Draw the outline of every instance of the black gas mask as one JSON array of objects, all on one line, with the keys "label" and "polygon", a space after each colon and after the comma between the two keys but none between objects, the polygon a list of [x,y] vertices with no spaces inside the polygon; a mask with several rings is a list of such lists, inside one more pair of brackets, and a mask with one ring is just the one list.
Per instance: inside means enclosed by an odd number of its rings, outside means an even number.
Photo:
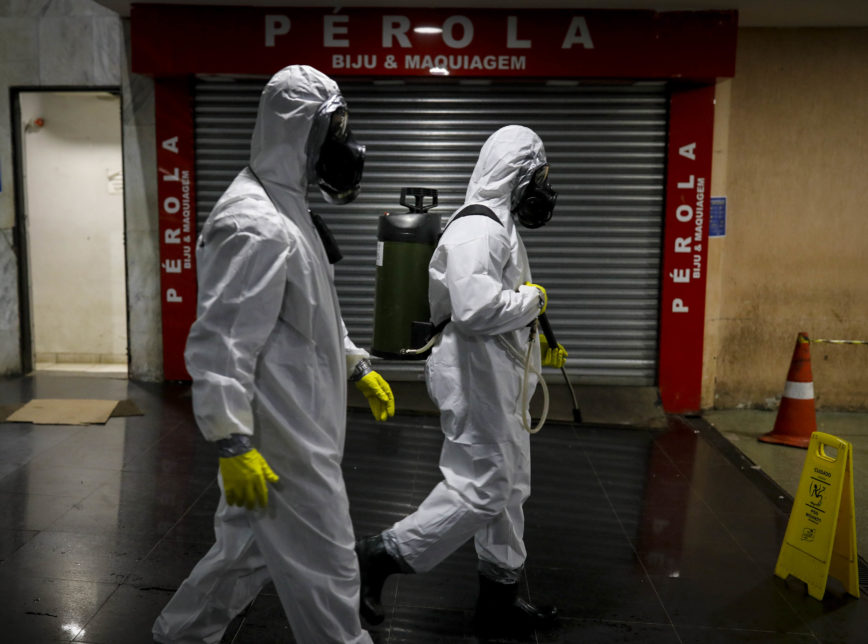
[{"label": "black gas mask", "polygon": [[552,188],[548,180],[549,168],[548,163],[537,167],[532,170],[527,184],[521,191],[518,199],[513,208],[515,214],[520,224],[528,228],[534,229],[545,225],[552,217],[558,194]]},{"label": "black gas mask", "polygon": [[348,114],[346,104],[340,94],[332,97],[318,109],[308,141],[309,177],[316,181],[325,200],[330,203],[345,204],[355,199],[359,192],[365,157],[365,146],[356,141],[348,124]]}]

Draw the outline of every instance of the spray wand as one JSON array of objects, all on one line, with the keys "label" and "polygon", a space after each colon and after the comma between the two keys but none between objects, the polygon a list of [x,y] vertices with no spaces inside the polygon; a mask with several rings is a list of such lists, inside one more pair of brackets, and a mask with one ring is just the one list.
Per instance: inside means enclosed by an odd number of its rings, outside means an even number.
[{"label": "spray wand", "polygon": [[[541,329],[547,340],[549,347],[557,347],[558,345],[550,323],[547,317],[546,313],[542,313],[538,318]],[[567,373],[563,365],[560,369],[563,375],[572,398],[573,407],[572,412],[574,422],[578,423],[582,423],[582,414],[577,402],[574,391]]]}]

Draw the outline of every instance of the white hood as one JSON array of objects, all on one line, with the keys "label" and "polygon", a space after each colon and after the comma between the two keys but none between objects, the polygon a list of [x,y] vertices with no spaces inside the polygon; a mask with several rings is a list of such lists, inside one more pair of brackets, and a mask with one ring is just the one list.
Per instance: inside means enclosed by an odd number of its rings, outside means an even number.
[{"label": "white hood", "polygon": [[465,203],[476,203],[486,205],[495,212],[508,231],[513,228],[511,213],[513,198],[529,179],[531,170],[547,162],[543,144],[537,133],[527,127],[516,125],[508,125],[498,130],[489,137],[482,148],[467,189]]},{"label": "white hood", "polygon": [[275,74],[264,88],[260,98],[257,119],[251,142],[250,167],[263,184],[269,195],[284,213],[294,210],[289,206],[302,202],[306,209],[308,184],[307,173],[308,165],[307,144],[317,111],[323,103],[340,93],[338,85],[330,78],[312,67],[293,64]]}]

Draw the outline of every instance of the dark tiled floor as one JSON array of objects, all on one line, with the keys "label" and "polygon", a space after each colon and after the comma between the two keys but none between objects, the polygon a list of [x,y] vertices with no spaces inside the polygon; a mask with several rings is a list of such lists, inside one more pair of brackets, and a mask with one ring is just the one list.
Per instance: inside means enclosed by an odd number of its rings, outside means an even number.
[{"label": "dark tiled floor", "polygon": [[[800,584],[776,579],[772,573],[788,518],[788,506],[736,464],[709,425],[673,417],[665,430],[552,423],[533,439],[533,496],[526,505],[528,560],[524,589],[535,602],[558,604],[564,618],[559,632],[538,637],[540,642],[728,643],[733,642],[868,642],[868,611],[864,602],[830,590],[822,603],[808,598]],[[0,605],[1,641],[19,644],[71,641],[95,644],[150,643],[150,625],[176,587],[211,544],[211,518],[217,499],[215,455],[192,424],[187,386],[142,384],[116,379],[46,375],[0,381],[0,407],[38,398],[131,398],[145,415],[110,419],[106,425],[81,427],[0,423]],[[351,411],[344,466],[356,533],[377,532],[414,508],[440,478],[436,465],[441,441],[436,417],[404,414],[384,425],[374,424],[363,410]],[[475,559],[469,543],[428,575],[392,577],[384,590],[389,619],[371,633],[377,643],[474,642],[469,626],[476,590]],[[275,594],[266,591],[230,626],[224,641],[248,644],[294,642]]]}]

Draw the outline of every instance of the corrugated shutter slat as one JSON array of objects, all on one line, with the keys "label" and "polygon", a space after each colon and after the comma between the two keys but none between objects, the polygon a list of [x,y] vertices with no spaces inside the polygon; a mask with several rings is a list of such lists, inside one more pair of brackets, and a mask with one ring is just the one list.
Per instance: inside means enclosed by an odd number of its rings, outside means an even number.
[{"label": "corrugated shutter slat", "polygon": [[[543,139],[552,168],[551,180],[559,195],[555,218],[544,228],[523,233],[535,279],[549,290],[551,306],[549,316],[559,338],[571,354],[566,367],[574,380],[591,384],[655,384],[667,120],[666,85],[654,83],[612,86],[531,82],[467,82],[439,79],[435,82],[386,82],[347,80],[339,82],[349,105],[353,130],[368,149],[362,193],[354,203],[338,207],[327,205],[313,189],[310,207],[324,216],[338,239],[345,259],[336,266],[336,283],[345,320],[357,345],[371,345],[377,219],[385,210],[402,211],[398,198],[401,186],[436,187],[444,220],[460,205],[481,145],[491,132],[511,122],[532,127]],[[200,226],[219,196],[247,161],[259,94],[267,78],[204,77],[197,79],[195,105],[198,213]],[[382,370],[394,377],[422,379],[420,363],[386,363]]]}]

